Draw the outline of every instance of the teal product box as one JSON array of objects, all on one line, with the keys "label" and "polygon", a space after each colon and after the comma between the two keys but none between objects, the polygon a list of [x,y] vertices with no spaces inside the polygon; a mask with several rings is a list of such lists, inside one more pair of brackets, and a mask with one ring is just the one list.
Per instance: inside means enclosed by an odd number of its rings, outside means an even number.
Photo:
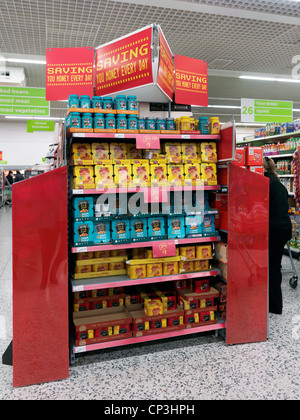
[{"label": "teal product box", "polygon": [[203,227],[202,223],[203,221],[202,216],[198,215],[194,215],[196,216],[188,216],[185,218],[186,230],[186,235],[192,235],[196,234],[198,235],[203,233]]},{"label": "teal product box", "polygon": [[94,244],[107,243],[109,243],[111,240],[110,221],[97,221],[99,222],[94,222],[93,240]]},{"label": "teal product box", "polygon": [[130,220],[130,227],[131,239],[135,240],[136,239],[144,239],[144,241],[147,237],[147,219],[145,218],[134,218]]},{"label": "teal product box", "polygon": [[203,234],[206,234],[215,233],[215,216],[213,215],[205,215],[203,219]]},{"label": "teal product box", "polygon": [[157,237],[164,236],[165,234],[165,221],[164,217],[149,217],[148,220],[148,233],[149,237]]},{"label": "teal product box", "polygon": [[94,216],[94,206],[93,199],[92,197],[88,197],[84,198],[80,197],[82,198],[75,198],[73,202],[73,214],[75,219],[82,219],[93,218]]},{"label": "teal product box", "polygon": [[93,244],[93,222],[91,221],[85,221],[81,222],[75,222],[74,225],[74,246],[85,246]]},{"label": "teal product box", "polygon": [[184,217],[169,216],[167,221],[168,229],[168,238],[185,238],[185,226]]},{"label": "teal product box", "polygon": [[129,219],[114,219],[116,220],[112,220],[111,224],[112,236],[112,240],[115,241],[124,241],[129,242],[130,240],[130,224]]}]

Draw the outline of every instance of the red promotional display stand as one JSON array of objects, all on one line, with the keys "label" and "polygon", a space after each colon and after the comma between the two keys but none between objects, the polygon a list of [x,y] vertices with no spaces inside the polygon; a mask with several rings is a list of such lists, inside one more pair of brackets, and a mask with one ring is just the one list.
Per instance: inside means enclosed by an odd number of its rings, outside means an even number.
[{"label": "red promotional display stand", "polygon": [[[218,276],[219,270],[213,268],[208,272],[202,272],[131,280],[126,276],[96,278],[85,281],[69,279],[68,268],[68,251],[72,254],[88,251],[153,246],[153,241],[128,244],[107,244],[83,248],[73,247],[70,239],[68,244],[68,198],[77,192],[68,187],[68,170],[66,166],[13,186],[13,375],[15,387],[67,378],[69,374],[69,362],[80,352],[126,345],[220,329],[226,330],[226,344],[262,341],[267,340],[268,290],[268,179],[232,165],[235,151],[235,138],[234,123],[229,123],[221,132],[217,142],[220,165],[218,172],[219,183],[228,196],[228,207],[224,213],[220,212],[220,235],[226,238],[228,246],[227,279],[227,321],[221,319],[215,324],[183,329],[159,334],[148,335],[75,347],[73,339],[69,340],[73,326],[69,313],[69,286],[72,292],[113,287],[157,283],[184,278],[200,278],[204,276]],[[219,236],[202,238],[189,238],[173,240],[176,244],[197,243],[220,240]],[[90,138],[107,139],[104,134],[81,133],[79,142]],[[220,186],[206,187],[191,187],[218,191]],[[209,135],[196,138],[192,141],[211,140]],[[76,134],[70,134],[68,142],[76,141]],[[182,137],[173,135],[174,141],[180,141]],[[91,194],[93,190],[84,191],[79,194]],[[102,194],[97,189],[94,194]],[[129,135],[133,140],[136,135]]]}]

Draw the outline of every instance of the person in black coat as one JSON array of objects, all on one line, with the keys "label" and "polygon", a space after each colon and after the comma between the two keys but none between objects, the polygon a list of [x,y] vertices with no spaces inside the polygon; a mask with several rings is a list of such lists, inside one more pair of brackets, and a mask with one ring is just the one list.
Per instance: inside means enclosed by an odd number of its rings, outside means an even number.
[{"label": "person in black coat", "polygon": [[17,170],[16,173],[14,181],[15,183],[20,181],[24,180],[24,176],[20,173],[21,172]]},{"label": "person in black coat", "polygon": [[282,282],[281,263],[285,245],[292,238],[292,227],[290,217],[288,213],[289,208],[288,199],[288,193],[286,188],[280,181],[275,171],[275,163],[271,158],[265,157],[263,161],[264,171],[264,175],[269,178],[270,182],[269,187],[269,312],[277,314],[281,314],[283,309],[281,283]]},{"label": "person in black coat", "polygon": [[12,176],[13,172],[11,171],[9,171],[9,173],[6,177],[7,182],[8,180],[9,185],[12,185],[14,181],[13,177]]}]

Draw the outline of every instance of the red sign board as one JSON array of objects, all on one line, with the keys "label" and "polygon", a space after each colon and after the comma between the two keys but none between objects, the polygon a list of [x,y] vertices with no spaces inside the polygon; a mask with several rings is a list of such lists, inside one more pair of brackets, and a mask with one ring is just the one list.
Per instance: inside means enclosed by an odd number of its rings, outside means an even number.
[{"label": "red sign board", "polygon": [[154,241],[152,246],[153,252],[153,258],[169,257],[176,256],[176,249],[175,242],[174,240],[172,241],[162,241],[164,242],[158,241]]},{"label": "red sign board", "polygon": [[83,48],[47,48],[46,53],[46,100],[66,100],[72,94],[93,96],[93,87],[94,81],[93,75],[94,53],[94,48],[90,47],[85,47]]},{"label": "red sign board", "polygon": [[137,134],[136,137],[136,148],[139,149],[160,149],[160,136],[158,135],[144,134]]},{"label": "red sign board", "polygon": [[153,25],[138,31],[99,47],[96,51],[95,66],[96,66],[95,75],[95,80],[96,96],[102,96],[107,95],[130,89],[147,85],[153,83],[152,64],[152,33]]},{"label": "red sign board", "polygon": [[207,70],[207,62],[205,61],[179,55],[175,54],[175,99],[176,103],[191,105],[206,106],[208,105],[208,93]]},{"label": "red sign board", "polygon": [[157,79],[157,84],[160,88],[171,100],[173,99],[174,85],[174,75],[173,56],[168,44],[160,27],[158,28],[159,34],[159,45],[160,49],[159,60],[159,65]]}]

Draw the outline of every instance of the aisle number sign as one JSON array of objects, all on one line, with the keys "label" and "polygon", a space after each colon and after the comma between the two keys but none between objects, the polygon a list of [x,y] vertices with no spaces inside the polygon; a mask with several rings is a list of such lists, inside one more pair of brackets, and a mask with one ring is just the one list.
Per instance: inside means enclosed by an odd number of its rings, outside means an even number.
[{"label": "aisle number sign", "polygon": [[45,89],[41,88],[37,88],[15,87],[0,86],[0,115],[7,115],[30,116],[50,116],[50,104],[45,98]]},{"label": "aisle number sign", "polygon": [[278,123],[293,122],[293,102],[291,101],[265,100],[241,98],[241,122],[250,123]]}]

